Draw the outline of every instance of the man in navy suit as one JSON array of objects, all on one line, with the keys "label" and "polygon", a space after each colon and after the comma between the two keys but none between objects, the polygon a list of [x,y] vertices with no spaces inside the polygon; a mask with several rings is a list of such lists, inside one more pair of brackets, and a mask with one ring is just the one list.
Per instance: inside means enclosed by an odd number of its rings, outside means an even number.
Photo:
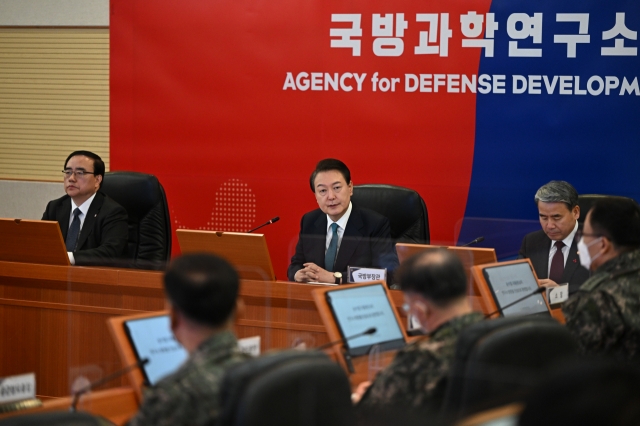
[{"label": "man in navy suit", "polygon": [[542,285],[547,286],[569,283],[569,294],[574,294],[589,276],[589,271],[582,267],[579,260],[577,246],[578,240],[575,236],[578,230],[578,219],[580,215],[580,209],[578,205],[578,194],[574,187],[565,181],[551,181],[540,188],[534,198],[538,208],[542,230],[532,232],[524,237],[519,254],[519,258],[529,258]]},{"label": "man in navy suit", "polygon": [[41,220],[58,221],[66,244],[69,258],[72,265],[112,264],[115,259],[125,257],[128,238],[128,217],[124,208],[99,190],[105,171],[104,161],[97,155],[88,151],[75,151],[68,156],[63,170],[65,191],[67,195],[49,202]]},{"label": "man in navy suit", "polygon": [[342,284],[347,282],[347,266],[386,268],[388,282],[398,265],[397,255],[390,233],[389,219],[373,211],[352,205],[353,185],[348,167],[341,160],[325,159],[319,162],[310,178],[310,186],[315,195],[319,208],[304,215],[301,221],[301,228],[295,254],[292,258],[288,270],[288,280],[299,282],[318,282]]}]

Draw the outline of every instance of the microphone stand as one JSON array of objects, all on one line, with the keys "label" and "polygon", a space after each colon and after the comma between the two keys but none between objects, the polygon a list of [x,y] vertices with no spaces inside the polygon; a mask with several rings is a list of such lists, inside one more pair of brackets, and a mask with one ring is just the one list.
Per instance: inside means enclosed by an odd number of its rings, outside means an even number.
[{"label": "microphone stand", "polygon": [[248,231],[247,232],[247,233],[251,233],[265,226],[276,222],[279,221],[280,218],[277,216],[273,218],[261,225]]},{"label": "microphone stand", "polygon": [[348,350],[344,345],[348,341],[355,338],[367,335],[375,334],[377,331],[377,327],[371,327],[363,332],[335,341],[324,344],[314,350],[316,351],[320,351],[341,343],[343,344],[342,353],[348,370],[350,374],[355,374],[355,369],[352,362],[351,356]]},{"label": "microphone stand", "polygon": [[545,287],[540,287],[531,293],[515,301],[510,303],[503,307],[495,311],[485,315],[485,319],[489,318],[495,314],[500,313],[506,309],[507,309],[519,303],[524,300],[537,294],[539,294],[545,291]]},{"label": "microphone stand", "polygon": [[72,403],[69,410],[71,412],[76,412],[76,407],[79,400],[80,396],[96,387],[100,386],[109,382],[119,377],[128,372],[141,367],[145,365],[149,362],[149,358],[143,358],[137,362],[128,366],[121,370],[115,372],[82,388],[73,394],[73,398]]}]

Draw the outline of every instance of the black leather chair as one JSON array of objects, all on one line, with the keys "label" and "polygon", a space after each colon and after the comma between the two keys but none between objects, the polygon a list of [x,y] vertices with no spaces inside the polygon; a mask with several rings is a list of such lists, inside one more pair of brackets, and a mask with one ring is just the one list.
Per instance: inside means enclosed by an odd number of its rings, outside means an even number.
[{"label": "black leather chair", "polygon": [[290,426],[348,426],[355,424],[355,413],[350,397],[351,393],[349,381],[343,370],[322,352],[305,352],[292,350],[266,355],[235,367],[226,372],[221,387],[221,411],[218,426],[242,426],[267,425]]},{"label": "black leather chair", "polygon": [[352,201],[355,205],[373,210],[387,217],[390,221],[391,235],[395,243],[429,244],[430,240],[428,216],[426,204],[420,195],[414,190],[397,186],[378,184],[366,184],[354,186]]},{"label": "black leather chair", "polygon": [[520,316],[487,320],[469,327],[460,334],[451,368],[443,406],[443,410],[450,414],[459,416],[521,400],[529,389],[536,384],[542,373],[555,363],[576,355],[578,351],[578,344],[567,329],[549,317],[527,316]]},{"label": "black leather chair", "polygon": [[578,196],[578,204],[580,208],[580,216],[578,220],[579,224],[582,225],[590,208],[591,208],[596,201],[606,198],[621,199],[628,199],[636,201],[628,197],[611,195],[593,194],[584,194]]},{"label": "black leather chair", "polygon": [[128,261],[124,262],[119,265],[141,269],[163,269],[170,258],[171,250],[171,226],[166,196],[163,187],[154,175],[125,171],[106,172],[101,188],[102,191],[125,208],[128,214],[129,224]]}]

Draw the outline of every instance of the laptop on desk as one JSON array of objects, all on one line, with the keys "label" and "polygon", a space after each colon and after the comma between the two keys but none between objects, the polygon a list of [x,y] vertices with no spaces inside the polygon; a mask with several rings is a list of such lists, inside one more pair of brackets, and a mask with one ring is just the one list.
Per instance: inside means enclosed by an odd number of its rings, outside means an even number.
[{"label": "laptop on desk", "polygon": [[248,280],[275,281],[275,276],[264,234],[258,234],[212,231],[205,231],[178,229],[176,233],[182,254],[197,252],[206,252],[215,254],[228,260],[237,270],[241,278]]},{"label": "laptop on desk", "polygon": [[0,218],[0,235],[2,239],[0,246],[0,261],[66,266],[70,265],[65,244],[57,221],[28,220],[4,218]]}]

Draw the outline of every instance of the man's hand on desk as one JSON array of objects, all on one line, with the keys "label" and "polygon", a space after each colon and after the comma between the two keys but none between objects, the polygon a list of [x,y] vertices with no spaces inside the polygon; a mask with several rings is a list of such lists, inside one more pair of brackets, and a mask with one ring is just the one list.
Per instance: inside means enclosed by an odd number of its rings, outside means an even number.
[{"label": "man's hand on desk", "polygon": [[360,383],[352,394],[351,399],[353,404],[357,404],[359,402],[366,391],[371,385],[373,383],[370,381],[366,381],[361,383]]},{"label": "man's hand on desk", "polygon": [[539,281],[538,279],[539,285],[539,286],[544,287],[550,288],[551,287],[558,287],[558,284],[554,281],[550,279],[540,279]]},{"label": "man's hand on desk", "polygon": [[297,271],[294,277],[296,282],[316,282],[331,283],[335,283],[335,278],[333,273],[326,270],[320,267],[314,263],[303,263],[304,268]]}]

